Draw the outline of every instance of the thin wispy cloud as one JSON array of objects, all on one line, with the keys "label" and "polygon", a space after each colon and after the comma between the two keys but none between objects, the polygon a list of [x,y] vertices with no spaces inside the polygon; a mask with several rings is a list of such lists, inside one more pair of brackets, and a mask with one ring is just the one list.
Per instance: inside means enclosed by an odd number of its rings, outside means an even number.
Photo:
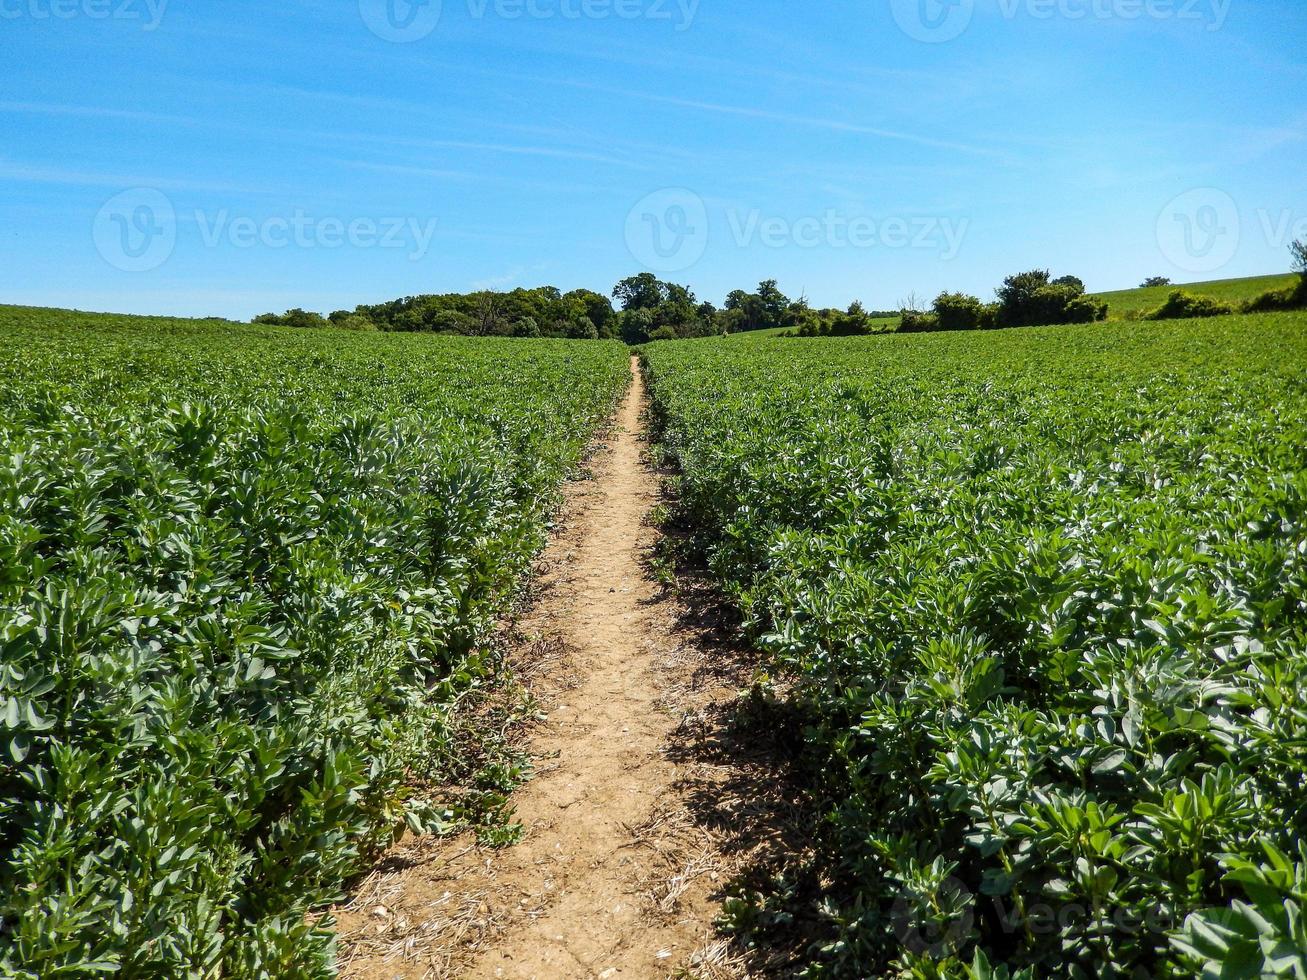
[{"label": "thin wispy cloud", "polygon": [[147,187],[162,191],[231,193],[236,194],[282,194],[285,190],[241,184],[225,181],[166,177],[155,174],[138,174],[72,170],[50,167],[22,165],[0,161],[0,180],[80,186],[115,188]]},{"label": "thin wispy cloud", "polygon": [[862,135],[992,158],[1005,158],[1010,155],[1001,150],[861,124],[848,121],[778,112],[773,110],[700,101],[653,93],[634,91],[569,80],[561,83],[581,88],[603,91],[610,95],[691,109],[715,114],[762,120],[790,126],[798,126],[856,135]]}]

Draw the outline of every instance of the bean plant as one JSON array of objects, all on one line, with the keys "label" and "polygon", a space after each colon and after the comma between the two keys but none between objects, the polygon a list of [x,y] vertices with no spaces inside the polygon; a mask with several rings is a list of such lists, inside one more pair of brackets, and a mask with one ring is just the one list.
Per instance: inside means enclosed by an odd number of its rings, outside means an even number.
[{"label": "bean plant", "polygon": [[620,345],[405,337],[180,322],[0,308],[0,977],[323,977],[335,974],[330,921],[319,914],[399,829],[441,832],[458,821],[441,789],[464,776],[451,718],[495,673],[488,636],[540,545],[560,486],[626,382],[626,355]]},{"label": "bean plant", "polygon": [[734,340],[652,345],[644,351],[664,447],[682,471],[682,517],[694,523],[711,568],[759,647],[790,673],[822,793],[826,940],[812,955],[811,975],[940,978],[1039,977],[1307,977],[1307,316],[1278,314],[1156,325],[1129,324],[854,340]]}]

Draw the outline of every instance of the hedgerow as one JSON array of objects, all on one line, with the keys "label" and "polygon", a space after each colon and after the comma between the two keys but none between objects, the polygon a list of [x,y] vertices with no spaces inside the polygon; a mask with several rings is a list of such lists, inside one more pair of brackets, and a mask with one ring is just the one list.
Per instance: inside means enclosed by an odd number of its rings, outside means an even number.
[{"label": "hedgerow", "polygon": [[403,828],[443,831],[461,816],[435,789],[466,776],[450,730],[457,707],[495,672],[486,636],[539,546],[558,488],[624,385],[626,356],[620,346],[399,337],[330,331],[304,332],[41,312],[0,308],[0,976],[29,978],[110,974],[132,977],[308,977],[334,975],[330,922],[316,917],[363,862]]},{"label": "hedgerow", "polygon": [[683,513],[696,524],[714,574],[742,611],[749,635],[792,675],[820,788],[828,941],[813,952],[811,975],[937,977],[1304,976],[1307,958],[1307,444],[1307,317],[1283,314],[1163,324],[1113,325],[820,342],[653,346],[645,354],[665,446],[682,470]]}]

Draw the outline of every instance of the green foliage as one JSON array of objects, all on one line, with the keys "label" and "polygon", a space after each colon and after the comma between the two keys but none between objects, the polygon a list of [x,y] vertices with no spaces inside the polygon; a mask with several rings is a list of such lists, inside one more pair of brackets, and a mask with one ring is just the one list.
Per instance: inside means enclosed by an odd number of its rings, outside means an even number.
[{"label": "green foliage", "polygon": [[[1294,275],[1277,275],[1182,284],[1178,284],[1187,291],[1210,297],[1245,312],[1255,312],[1247,309],[1245,305],[1265,293],[1292,289],[1298,279]],[[1096,294],[1094,298],[1109,303],[1110,319],[1137,320],[1162,304],[1176,287],[1168,281],[1159,285]]]},{"label": "green foliage", "polygon": [[978,329],[982,325],[983,305],[978,298],[964,294],[944,292],[935,299],[933,307],[939,329],[949,331]]},{"label": "green foliage", "polygon": [[[617,336],[616,314],[607,298],[593,291],[581,289],[564,294],[552,286],[532,289],[517,289],[504,293],[486,290],[465,294],[421,295],[373,305],[360,305],[352,315],[342,311],[331,315],[331,323],[348,329],[366,329],[347,317],[374,324],[373,330],[436,333],[486,337],[586,339],[609,339]],[[259,323],[280,323],[285,319],[269,315],[255,319]]]},{"label": "green foliage", "polygon": [[649,340],[674,339],[709,336],[716,330],[713,319],[713,309],[710,304],[700,304],[688,287],[660,281],[649,272],[618,282],[613,294],[622,304],[624,310],[620,316],[620,335],[628,344],[637,345]]},{"label": "green foliage", "polygon": [[777,280],[766,280],[760,284],[756,293],[749,294],[743,290],[733,290],[727,298],[723,307],[728,314],[737,314],[723,318],[723,332],[739,332],[776,329],[797,324],[797,318],[806,307],[806,303],[798,309],[779,289]]},{"label": "green foliage", "polygon": [[1300,285],[1268,291],[1257,296],[1245,303],[1242,308],[1244,312],[1255,313],[1291,310],[1307,306],[1307,287]]},{"label": "green foliage", "polygon": [[1295,240],[1290,247],[1293,258],[1293,267],[1299,278],[1293,284],[1282,289],[1265,292],[1246,303],[1243,308],[1247,312],[1262,312],[1301,309],[1307,307],[1307,243]]},{"label": "green foliage", "polygon": [[904,309],[900,314],[897,332],[905,334],[937,332],[941,329],[937,313],[908,309]]},{"label": "green foliage", "polygon": [[1008,277],[998,291],[999,309],[997,315],[997,325],[1001,327],[1022,327],[1026,326],[1089,323],[1107,318],[1107,304],[1084,295],[1083,283],[1071,276],[1050,282],[1050,273],[1045,270],[1037,270]]},{"label": "green foliage", "polygon": [[804,304],[792,307],[789,315],[798,328],[790,335],[802,337],[838,337],[861,336],[891,332],[899,327],[900,314],[866,310],[860,301],[856,301],[845,311],[831,309],[811,310]]},{"label": "green foliage", "polygon": [[[335,311],[328,317],[328,321],[331,326],[339,329],[370,332],[374,332],[379,329],[373,321],[366,317],[346,311]],[[259,322],[257,318],[255,322]]]},{"label": "green foliage", "polygon": [[1191,319],[1230,315],[1235,311],[1228,305],[1204,296],[1197,296],[1181,290],[1174,290],[1169,296],[1167,302],[1157,309],[1146,315],[1143,319],[1152,320]]},{"label": "green foliage", "polygon": [[1154,276],[1146,279],[1140,286],[1141,289],[1148,289],[1162,287],[1167,287],[1172,285],[1172,281],[1169,277]]},{"label": "green foliage", "polygon": [[682,470],[682,516],[696,525],[711,568],[760,648],[791,674],[821,792],[828,939],[813,954],[813,975],[943,978],[1302,976],[1307,787],[1307,317],[1298,313],[1133,327],[1117,325],[850,340],[660,345],[645,352],[664,445]]},{"label": "green foliage", "polygon": [[456,742],[459,705],[492,679],[497,665],[485,640],[539,546],[560,484],[624,385],[626,354],[619,345],[404,337],[392,334],[303,331],[9,308],[0,309],[0,973],[17,979],[114,973],[134,977],[325,977],[334,972],[330,924],[310,916],[340,896],[344,881],[401,829],[443,831],[460,821],[459,806],[425,787],[454,786],[472,776]]},{"label": "green foliage", "polygon": [[269,313],[260,315],[254,318],[253,323],[265,325],[283,326],[302,329],[307,328],[320,328],[328,326],[328,321],[319,314],[296,308],[288,311],[284,314]]}]

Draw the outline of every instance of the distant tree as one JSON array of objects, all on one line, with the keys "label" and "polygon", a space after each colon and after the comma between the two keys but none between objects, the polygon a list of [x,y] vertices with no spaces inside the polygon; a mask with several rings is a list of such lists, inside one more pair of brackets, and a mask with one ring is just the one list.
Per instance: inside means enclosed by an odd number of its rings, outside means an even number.
[{"label": "distant tree", "polygon": [[718,312],[714,318],[715,326],[715,332],[725,335],[729,335],[744,332],[746,328],[746,319],[743,310],[736,308],[727,308]]},{"label": "distant tree", "polygon": [[537,338],[541,336],[541,329],[536,319],[530,316],[526,316],[515,321],[510,328],[510,335],[514,337],[525,338]]},{"label": "distant tree", "polygon": [[774,329],[784,325],[785,317],[791,301],[780,291],[776,280],[767,280],[760,283],[757,292],[764,329]]},{"label": "distant tree", "polygon": [[489,336],[505,333],[507,328],[506,315],[506,301],[502,294],[492,291],[480,291],[472,295],[472,334],[476,336]]},{"label": "distant tree", "polygon": [[1051,274],[1045,270],[1035,270],[1007,277],[997,293],[1001,309],[1000,314],[1001,323],[1005,326],[1025,326],[1039,322],[1038,304],[1036,298],[1038,291],[1049,286],[1051,281]]},{"label": "distant tree", "polygon": [[1147,288],[1162,287],[1171,285],[1171,281],[1169,278],[1160,276],[1148,277],[1141,285],[1141,288]]},{"label": "distant tree", "polygon": [[340,329],[364,332],[376,332],[379,328],[371,319],[356,313],[347,315],[343,320],[332,321],[332,325]]},{"label": "distant tree", "polygon": [[905,306],[900,312],[897,333],[918,333],[933,332],[939,330],[939,320],[934,312],[925,312]]},{"label": "distant tree", "polygon": [[597,336],[605,338],[615,336],[616,316],[610,298],[588,289],[578,289],[566,294],[563,299],[578,305],[585,319],[595,328]]},{"label": "distant tree", "polygon": [[472,316],[452,309],[433,310],[430,316],[425,322],[425,329],[433,332],[466,335],[472,335],[477,333],[477,322]]},{"label": "distant tree", "polygon": [[1291,244],[1290,248],[1294,261],[1293,267],[1294,271],[1307,280],[1307,242],[1296,240]]},{"label": "distant tree", "polygon": [[923,311],[923,305],[915,291],[908,293],[906,298],[899,302],[899,313],[906,311],[919,312]]},{"label": "distant tree", "polygon": [[1067,286],[1073,288],[1079,293],[1084,293],[1086,289],[1084,282],[1078,277],[1071,275],[1066,275],[1052,281],[1052,285]]},{"label": "distant tree", "polygon": [[590,319],[584,318],[568,322],[562,335],[568,339],[586,340],[599,339],[600,335],[598,329]]},{"label": "distant tree", "polygon": [[1035,270],[1008,277],[997,292],[999,303],[997,322],[1001,327],[1013,327],[1093,322],[1107,317],[1107,304],[1084,295],[1083,287],[1064,281],[1054,283],[1050,281],[1050,273],[1045,270]]},{"label": "distant tree", "polygon": [[743,315],[742,331],[752,331],[762,329],[766,326],[767,314],[762,298],[757,294],[740,291],[741,295],[738,299],[739,304],[737,308]]},{"label": "distant tree", "polygon": [[806,294],[791,303],[785,312],[782,325],[786,327],[801,327],[812,320],[812,311]]},{"label": "distant tree", "polygon": [[861,301],[854,301],[843,314],[838,315],[830,325],[829,336],[856,336],[871,333],[870,319]]},{"label": "distant tree", "polygon": [[624,311],[656,308],[666,300],[667,296],[665,285],[652,274],[646,272],[620,281],[613,290],[613,295],[621,304]]},{"label": "distant tree", "polygon": [[254,318],[255,323],[283,326],[294,328],[321,328],[328,325],[328,321],[318,313],[304,310],[300,308],[294,308],[281,315],[270,313],[261,315]]},{"label": "distant tree", "polygon": [[623,341],[632,346],[642,344],[648,341],[650,333],[653,329],[653,315],[651,310],[646,308],[637,308],[623,311],[620,318],[620,336]]},{"label": "distant tree", "polygon": [[980,328],[983,306],[979,298],[965,294],[944,292],[939,295],[934,302],[933,307],[939,329],[945,331],[972,330]]}]

